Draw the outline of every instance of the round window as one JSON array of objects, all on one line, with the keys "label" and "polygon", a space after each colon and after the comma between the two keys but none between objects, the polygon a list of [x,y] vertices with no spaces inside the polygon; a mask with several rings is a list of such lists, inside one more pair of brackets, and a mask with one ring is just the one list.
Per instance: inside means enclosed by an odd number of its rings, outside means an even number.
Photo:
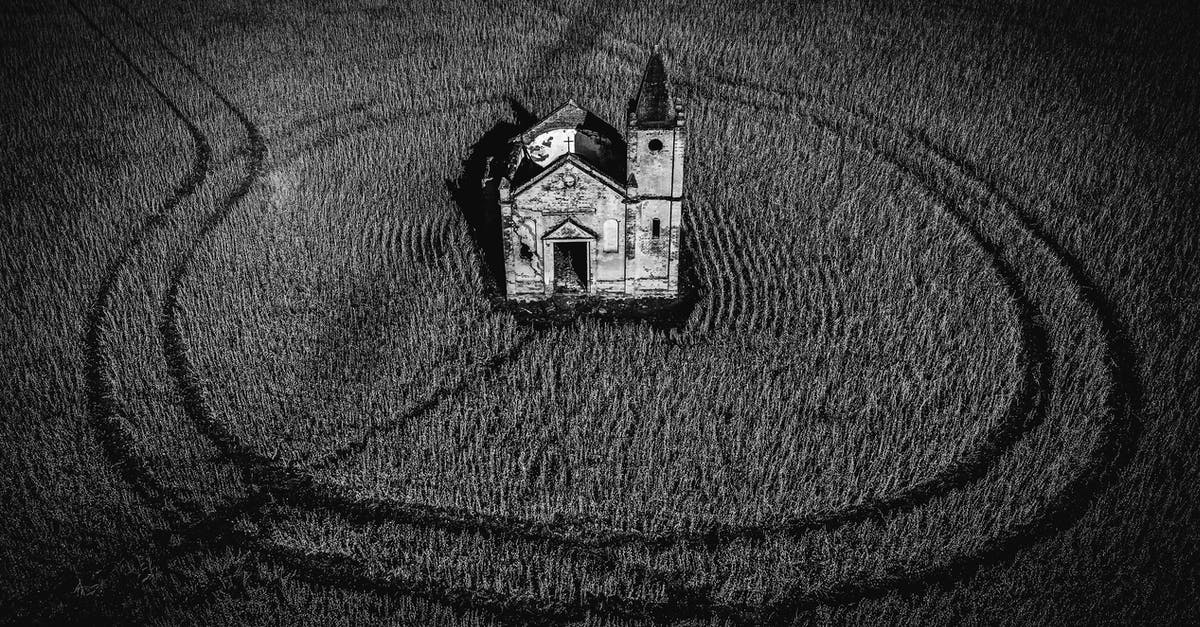
[{"label": "round window", "polygon": [[661,151],[664,145],[662,141],[658,139],[651,139],[648,143],[648,147],[650,151],[655,152]]}]

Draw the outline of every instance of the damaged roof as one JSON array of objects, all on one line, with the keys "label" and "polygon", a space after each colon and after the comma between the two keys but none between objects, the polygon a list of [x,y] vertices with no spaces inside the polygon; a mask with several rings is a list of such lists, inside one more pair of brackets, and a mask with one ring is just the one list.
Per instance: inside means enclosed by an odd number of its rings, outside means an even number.
[{"label": "damaged roof", "polygon": [[[610,179],[616,181],[624,181],[626,172],[625,143],[622,134],[609,124],[594,114],[581,107],[572,100],[568,101],[511,139],[512,142],[527,145],[542,133],[557,129],[575,129],[578,133],[602,139],[602,143],[607,144],[610,148],[607,157],[598,162],[589,158],[580,158]],[[542,171],[542,167],[535,164],[528,158],[521,158],[519,167],[512,174],[512,184],[514,188],[521,186]]]},{"label": "damaged roof", "polygon": [[532,141],[534,137],[549,130],[573,128],[583,130],[589,130],[611,139],[622,140],[621,134],[609,124],[594,114],[578,105],[573,99],[567,101],[552,112],[513,138],[527,144]]}]

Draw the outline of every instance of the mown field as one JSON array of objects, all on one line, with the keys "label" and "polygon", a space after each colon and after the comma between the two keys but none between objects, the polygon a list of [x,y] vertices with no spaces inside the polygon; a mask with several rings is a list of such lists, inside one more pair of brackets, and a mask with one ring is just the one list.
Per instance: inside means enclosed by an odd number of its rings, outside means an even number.
[{"label": "mown field", "polygon": [[[427,624],[1189,623],[1197,621],[1200,368],[1200,240],[1193,216],[1200,193],[1200,51],[1194,42],[1196,8],[1027,3],[825,3],[366,2],[211,5],[71,0],[4,7],[3,221],[3,453],[0,459],[0,617],[10,623]],[[472,194],[482,142],[570,98],[617,125],[656,42],[689,115],[684,244],[696,307],[676,325],[586,317],[554,326],[531,325],[498,306]]]}]

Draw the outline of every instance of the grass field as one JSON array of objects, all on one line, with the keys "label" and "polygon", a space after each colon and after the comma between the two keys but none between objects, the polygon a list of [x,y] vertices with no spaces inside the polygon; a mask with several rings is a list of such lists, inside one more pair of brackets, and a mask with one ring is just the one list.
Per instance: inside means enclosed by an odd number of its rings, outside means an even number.
[{"label": "grass field", "polygon": [[[429,624],[1187,623],[1196,621],[1200,379],[1200,240],[1193,216],[1200,193],[1200,54],[1196,8],[1025,3],[548,3],[357,2],[218,5],[70,0],[5,7],[3,153],[3,454],[0,458],[0,619],[26,623]],[[689,116],[684,243],[696,306],[678,325],[590,318],[535,327],[500,309],[461,190],[473,183],[472,152],[489,132],[572,99],[618,125],[646,58],[658,41]]]}]

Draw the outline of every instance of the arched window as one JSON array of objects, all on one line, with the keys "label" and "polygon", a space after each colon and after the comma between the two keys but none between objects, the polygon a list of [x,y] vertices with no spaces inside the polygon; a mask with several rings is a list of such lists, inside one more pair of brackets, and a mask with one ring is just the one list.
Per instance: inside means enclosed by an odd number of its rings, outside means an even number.
[{"label": "arched window", "polygon": [[605,222],[603,228],[604,241],[603,242],[603,250],[606,252],[617,252],[619,249],[619,222],[613,218]]},{"label": "arched window", "polygon": [[661,223],[659,218],[653,218],[651,224],[651,235],[654,239],[660,237],[661,231]]}]

